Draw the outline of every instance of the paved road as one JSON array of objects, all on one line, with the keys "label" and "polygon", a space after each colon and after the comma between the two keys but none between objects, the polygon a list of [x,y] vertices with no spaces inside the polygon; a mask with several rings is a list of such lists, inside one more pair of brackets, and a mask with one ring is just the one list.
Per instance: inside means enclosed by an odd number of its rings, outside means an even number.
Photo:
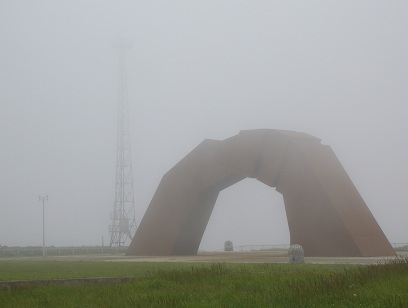
[{"label": "paved road", "polygon": [[[100,255],[78,256],[60,256],[46,257],[46,260],[75,261],[94,261],[117,262],[195,262],[215,262],[238,263],[288,263],[289,259],[286,251],[259,251],[257,252],[201,252],[197,255],[193,256],[164,256],[142,257],[118,255]],[[394,259],[396,257],[309,257],[305,257],[305,262],[311,264],[374,264]],[[19,260],[29,259],[32,260],[45,260],[41,257],[21,257],[12,259]],[[408,257],[408,253],[401,253],[400,256],[404,257]],[[5,260],[11,260],[8,258],[1,258],[0,261]]]},{"label": "paved road", "polygon": [[[289,261],[288,256],[286,251],[276,251],[272,252],[218,252],[204,253],[202,252],[195,256],[176,256],[154,257],[122,257],[105,261],[128,262],[216,262],[239,263],[288,263]],[[305,262],[311,264],[373,264],[386,261],[392,259],[396,257],[366,257],[362,258],[350,257],[305,257]]]}]

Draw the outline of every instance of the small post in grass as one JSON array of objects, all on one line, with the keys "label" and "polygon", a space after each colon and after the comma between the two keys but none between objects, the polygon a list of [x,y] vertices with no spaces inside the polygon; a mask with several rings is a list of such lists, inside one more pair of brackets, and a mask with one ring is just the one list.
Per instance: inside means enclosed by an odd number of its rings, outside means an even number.
[{"label": "small post in grass", "polygon": [[295,244],[290,246],[288,251],[289,259],[289,263],[294,264],[299,264],[304,263],[304,253],[303,248],[301,245]]}]

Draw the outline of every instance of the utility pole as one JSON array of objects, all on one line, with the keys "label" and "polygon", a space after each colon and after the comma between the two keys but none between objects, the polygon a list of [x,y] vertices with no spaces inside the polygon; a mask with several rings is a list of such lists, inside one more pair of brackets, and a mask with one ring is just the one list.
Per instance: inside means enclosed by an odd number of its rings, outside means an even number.
[{"label": "utility pole", "polygon": [[43,219],[43,257],[45,257],[45,201],[48,201],[48,195],[44,196],[39,196],[39,201],[42,201]]},{"label": "utility pole", "polygon": [[119,72],[118,93],[117,138],[116,178],[115,183],[115,198],[113,212],[111,212],[111,224],[109,228],[110,238],[110,247],[124,246],[129,241],[131,241],[136,230],[133,181],[133,177],[129,117],[129,110],[127,96],[125,54],[133,45],[127,40],[118,38],[113,43],[113,47],[118,51]]}]

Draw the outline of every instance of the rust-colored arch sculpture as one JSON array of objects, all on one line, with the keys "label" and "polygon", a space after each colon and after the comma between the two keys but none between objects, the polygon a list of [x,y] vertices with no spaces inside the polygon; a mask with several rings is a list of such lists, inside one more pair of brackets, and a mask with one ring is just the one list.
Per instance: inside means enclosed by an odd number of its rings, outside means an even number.
[{"label": "rust-colored arch sculpture", "polygon": [[197,253],[205,229],[220,191],[247,177],[255,178],[269,186],[276,188],[283,196],[289,227],[291,244],[302,244],[306,256],[384,256],[395,255],[395,252],[355,187],[330,147],[320,143],[320,139],[304,133],[280,130],[265,129],[244,131],[235,136],[222,141],[214,140],[205,140],[163,176],[162,180],[127,251],[127,255],[193,255]]}]

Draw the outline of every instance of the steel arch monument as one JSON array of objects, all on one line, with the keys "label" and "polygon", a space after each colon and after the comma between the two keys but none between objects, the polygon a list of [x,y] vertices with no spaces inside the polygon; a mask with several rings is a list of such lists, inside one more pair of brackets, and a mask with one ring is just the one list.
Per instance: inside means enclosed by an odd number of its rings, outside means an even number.
[{"label": "steel arch monument", "polygon": [[289,227],[291,244],[302,244],[306,256],[385,256],[396,255],[394,250],[334,153],[329,146],[321,144],[319,139],[308,134],[290,131],[266,129],[242,131],[237,135],[224,140],[205,140],[164,175],[133,239],[127,251],[127,255],[143,255],[147,256],[168,255],[195,255],[198,250],[201,240],[220,191],[248,177],[256,179],[277,190],[283,197]]}]

